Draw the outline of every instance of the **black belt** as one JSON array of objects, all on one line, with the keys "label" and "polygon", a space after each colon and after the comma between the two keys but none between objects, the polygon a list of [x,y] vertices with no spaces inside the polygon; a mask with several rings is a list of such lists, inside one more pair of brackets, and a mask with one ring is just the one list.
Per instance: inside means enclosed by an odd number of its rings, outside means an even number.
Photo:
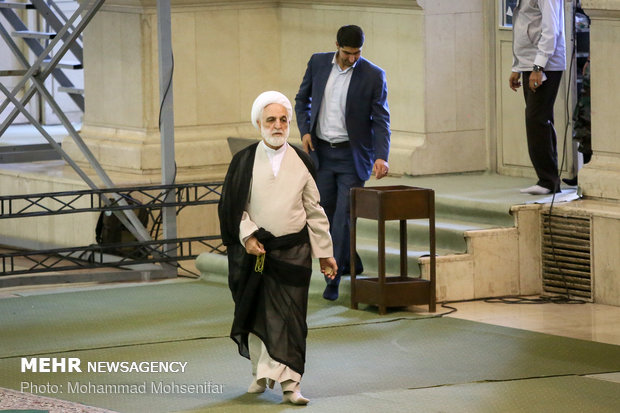
[{"label": "black belt", "polygon": [[317,139],[318,143],[330,146],[330,148],[338,148],[349,147],[350,145],[350,141],[345,141],[334,143],[326,141],[322,139]]}]

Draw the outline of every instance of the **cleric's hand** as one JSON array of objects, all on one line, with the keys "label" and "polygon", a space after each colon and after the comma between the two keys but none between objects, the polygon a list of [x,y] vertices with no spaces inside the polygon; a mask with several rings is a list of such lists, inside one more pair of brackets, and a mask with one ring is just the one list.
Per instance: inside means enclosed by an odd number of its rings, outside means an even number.
[{"label": "cleric's hand", "polygon": [[319,258],[321,271],[325,276],[333,280],[336,276],[338,268],[336,261],[332,256],[328,258]]},{"label": "cleric's hand", "polygon": [[246,252],[249,254],[258,256],[266,253],[266,252],[263,245],[258,241],[256,237],[252,235],[246,240],[245,245]]}]

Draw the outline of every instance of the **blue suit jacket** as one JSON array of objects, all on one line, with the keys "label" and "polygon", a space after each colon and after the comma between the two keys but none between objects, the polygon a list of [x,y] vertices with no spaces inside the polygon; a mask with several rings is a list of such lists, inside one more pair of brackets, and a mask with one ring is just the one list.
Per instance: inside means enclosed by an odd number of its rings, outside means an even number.
[{"label": "blue suit jacket", "polygon": [[[375,160],[380,159],[387,161],[390,146],[389,111],[387,100],[387,85],[384,71],[380,68],[361,56],[353,71],[347,95],[345,115],[346,126],[353,154],[356,170],[359,178],[365,181],[370,177]],[[305,74],[295,99],[295,108],[297,121],[301,136],[311,133],[313,144],[316,148],[316,127],[325,87],[332,68],[332,62],[335,52],[314,54],[309,60]],[[320,169],[316,153],[311,151],[310,156]]]}]

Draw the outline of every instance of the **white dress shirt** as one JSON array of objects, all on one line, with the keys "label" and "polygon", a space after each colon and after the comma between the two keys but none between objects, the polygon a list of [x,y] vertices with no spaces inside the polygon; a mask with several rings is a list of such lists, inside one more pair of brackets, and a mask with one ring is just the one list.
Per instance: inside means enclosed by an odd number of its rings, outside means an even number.
[{"label": "white dress shirt", "polygon": [[283,159],[289,143],[286,143],[277,149],[273,149],[267,146],[263,140],[260,143],[265,151],[270,162],[272,169],[274,177],[277,177]]},{"label": "white dress shirt", "polygon": [[353,70],[357,62],[352,66],[342,70],[336,60],[336,52],[332,61],[332,69],[326,84],[318,116],[317,135],[319,138],[329,142],[336,143],[349,140],[346,125],[345,115],[347,95]]},{"label": "white dress shirt", "polygon": [[533,65],[538,65],[549,71],[562,71],[566,69],[566,51],[564,33],[564,10],[563,0],[520,0],[514,11],[513,20],[513,61],[512,72],[532,71]]}]

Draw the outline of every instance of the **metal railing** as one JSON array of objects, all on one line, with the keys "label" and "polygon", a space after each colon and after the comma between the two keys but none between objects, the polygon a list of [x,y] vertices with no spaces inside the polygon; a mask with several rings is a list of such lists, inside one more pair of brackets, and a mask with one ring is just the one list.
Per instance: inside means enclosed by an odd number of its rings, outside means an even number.
[{"label": "metal railing", "polygon": [[[85,246],[42,249],[34,251],[21,251],[0,253],[0,277],[14,275],[96,268],[127,268],[141,264],[150,264],[173,263],[184,260],[194,259],[203,251],[221,253],[226,252],[219,235],[214,235],[168,239],[159,239],[161,234],[161,212],[162,208],[175,207],[177,215],[184,209],[190,206],[217,204],[221,195],[222,181],[211,183],[201,183],[141,186],[19,195],[0,196],[0,220],[91,212],[103,214],[129,210],[147,209],[149,217],[149,231],[152,239],[110,244],[93,244]],[[125,203],[104,203],[104,198],[123,199],[130,201]],[[119,256],[118,251],[134,251],[134,253]]]}]

